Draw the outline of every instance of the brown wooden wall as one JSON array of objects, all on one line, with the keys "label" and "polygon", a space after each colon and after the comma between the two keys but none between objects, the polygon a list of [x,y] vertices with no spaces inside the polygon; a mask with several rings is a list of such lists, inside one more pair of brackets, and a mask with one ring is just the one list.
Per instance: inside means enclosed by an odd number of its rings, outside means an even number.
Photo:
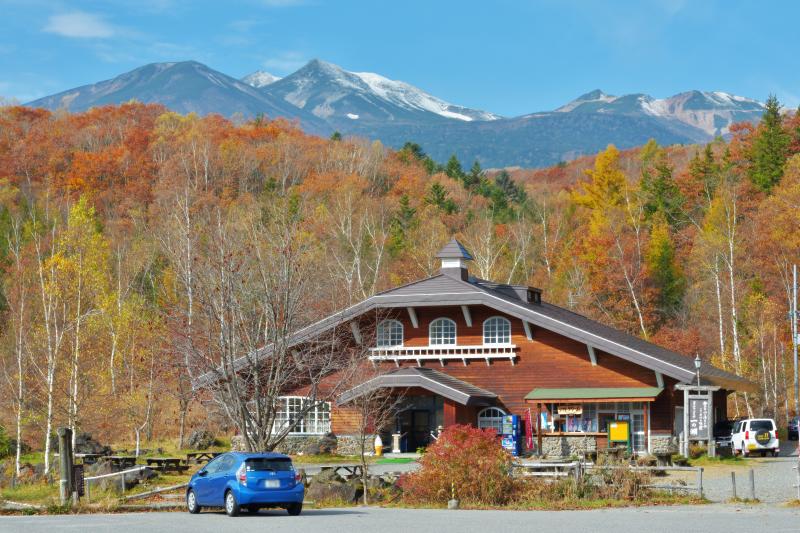
[{"label": "brown wooden wall", "polygon": [[[657,385],[655,372],[596,349],[597,366],[591,364],[586,345],[545,329],[532,326],[534,340],[528,341],[521,321],[483,306],[470,306],[473,326],[467,327],[460,307],[416,307],[419,328],[413,327],[405,309],[397,311],[397,317],[404,325],[404,346],[428,346],[429,323],[440,316],[452,319],[457,323],[457,345],[482,345],[482,321],[492,316],[504,316],[511,321],[512,343],[518,347],[518,355],[513,366],[509,360],[492,360],[489,366],[483,361],[468,361],[466,366],[460,361],[446,362],[444,367],[437,361],[422,362],[423,364],[498,394],[500,405],[513,414],[523,414],[530,405],[525,402],[524,396],[536,388],[591,387],[641,387]],[[673,423],[674,402],[670,393],[674,381],[665,377],[665,390],[651,407],[650,425],[653,431],[670,431]],[[334,409],[334,432],[347,432],[351,427],[346,409]],[[387,371],[394,367],[394,363],[382,363]],[[400,365],[416,366],[416,362],[408,361]],[[459,420],[464,419],[464,411],[459,411]],[[374,335],[364,335],[370,339]]]}]

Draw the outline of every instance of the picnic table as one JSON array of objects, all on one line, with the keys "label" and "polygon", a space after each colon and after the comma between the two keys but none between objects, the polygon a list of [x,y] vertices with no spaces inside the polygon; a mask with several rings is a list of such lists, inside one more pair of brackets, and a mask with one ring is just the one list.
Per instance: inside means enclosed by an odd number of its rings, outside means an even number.
[{"label": "picnic table", "polygon": [[134,456],[113,455],[105,458],[110,461],[113,466],[122,469],[126,469],[134,467],[136,463],[137,458]]},{"label": "picnic table", "polygon": [[173,471],[179,473],[188,469],[188,465],[184,463],[184,459],[173,457],[152,457],[146,459],[146,464],[149,466],[158,468],[162,471],[166,472]]},{"label": "picnic table", "polygon": [[202,461],[209,461],[218,456],[221,455],[221,452],[190,452],[186,454],[186,459],[187,463],[192,462],[200,463]]},{"label": "picnic table", "polygon": [[84,464],[89,465],[96,463],[98,459],[99,459],[105,456],[105,454],[97,453],[75,453],[75,458],[82,458]]}]

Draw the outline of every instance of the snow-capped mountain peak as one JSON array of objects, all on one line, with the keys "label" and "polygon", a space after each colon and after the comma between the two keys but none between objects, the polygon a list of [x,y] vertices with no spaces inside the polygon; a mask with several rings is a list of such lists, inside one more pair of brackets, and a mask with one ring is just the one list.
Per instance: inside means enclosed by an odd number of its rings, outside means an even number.
[{"label": "snow-capped mountain peak", "polygon": [[295,73],[262,89],[299,108],[307,110],[319,117],[326,119],[373,120],[388,121],[407,120],[414,116],[417,120],[427,115],[432,119],[438,117],[468,122],[494,120],[501,117],[494,114],[455,105],[433,96],[405,82],[392,80],[378,74],[367,72],[350,72],[334,64],[315,59]]},{"label": "snow-capped mountain peak", "polygon": [[586,103],[609,103],[614,101],[617,97],[605,93],[599,89],[595,90],[580,96],[574,100],[556,109],[555,112],[569,112]]},{"label": "snow-capped mountain peak", "polygon": [[495,120],[501,117],[492,113],[472,110],[456,106],[429,94],[405,82],[392,80],[378,74],[367,72],[355,72],[354,74],[367,84],[371,91],[383,99],[403,107],[432,112],[441,116],[464,121],[483,120]]},{"label": "snow-capped mountain peak", "polygon": [[261,88],[271,84],[281,79],[281,77],[276,76],[268,72],[260,70],[258,70],[240,79],[242,82],[256,88]]},{"label": "snow-capped mountain peak", "polygon": [[590,113],[635,115],[644,113],[651,116],[679,122],[702,131],[709,136],[726,135],[732,123],[749,120],[763,112],[764,107],[762,103],[752,99],[719,91],[688,91],[665,98],[655,98],[646,94],[633,94],[621,96],[609,96],[598,89],[580,97],[557,109],[561,113]]}]

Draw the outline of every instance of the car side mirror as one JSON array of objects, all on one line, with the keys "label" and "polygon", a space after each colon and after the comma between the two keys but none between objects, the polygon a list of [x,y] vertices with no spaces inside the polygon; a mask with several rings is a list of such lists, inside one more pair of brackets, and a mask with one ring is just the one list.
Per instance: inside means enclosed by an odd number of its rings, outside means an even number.
[{"label": "car side mirror", "polygon": [[198,473],[198,474],[200,477],[204,477],[209,473],[205,470],[200,470]]}]

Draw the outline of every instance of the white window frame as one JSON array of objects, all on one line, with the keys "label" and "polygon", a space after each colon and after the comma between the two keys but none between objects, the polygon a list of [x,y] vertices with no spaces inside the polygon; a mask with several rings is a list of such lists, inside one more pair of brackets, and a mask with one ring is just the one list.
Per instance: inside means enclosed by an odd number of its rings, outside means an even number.
[{"label": "white window frame", "polygon": [[[457,323],[453,320],[449,318],[445,317],[440,317],[433,320],[429,325],[429,346],[457,346]],[[434,325],[439,322],[447,322],[453,325],[453,339],[452,343],[434,343],[433,331]]]},{"label": "white window frame", "polygon": [[[331,431],[331,402],[323,402],[315,401],[308,397],[302,396],[279,396],[276,401],[281,404],[276,411],[276,419],[273,428],[274,433],[284,430],[286,426],[293,422],[289,435],[322,435]],[[290,419],[290,413],[289,408],[290,402],[300,400],[300,410],[303,410],[303,402],[314,402],[316,405],[306,413],[304,417],[294,421]]]},{"label": "white window frame", "polygon": [[[488,346],[506,346],[511,344],[511,322],[506,318],[502,316],[492,316],[483,321],[482,334],[483,345]],[[508,337],[507,341],[499,342],[487,342],[486,337],[487,339],[487,325],[494,320],[499,321],[503,323],[507,326],[508,330]],[[495,335],[496,339],[499,335]]]},{"label": "white window frame", "polygon": [[[499,435],[502,430],[502,417],[507,416],[506,411],[499,407],[495,406],[488,406],[477,413],[477,427],[480,429],[495,429]],[[482,415],[490,411],[497,411],[502,414],[499,416],[485,417]],[[487,425],[481,425],[482,418],[490,423]]]},{"label": "white window frame", "polygon": [[[404,328],[401,321],[393,319],[388,319],[380,322],[377,327],[376,338],[376,346],[380,348],[387,348],[402,347],[404,344]],[[391,329],[394,326],[399,326],[400,338],[400,343],[391,343],[393,333]],[[388,333],[389,343],[383,344],[381,342],[381,327],[388,327],[389,329]]]}]

